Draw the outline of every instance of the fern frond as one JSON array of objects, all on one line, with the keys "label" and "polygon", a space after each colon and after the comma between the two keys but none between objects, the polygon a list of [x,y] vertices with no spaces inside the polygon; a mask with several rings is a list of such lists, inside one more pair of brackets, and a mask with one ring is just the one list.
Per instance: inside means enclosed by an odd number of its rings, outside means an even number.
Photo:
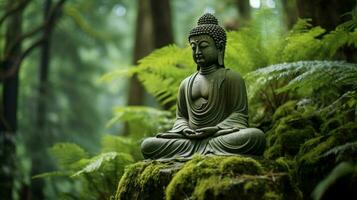
[{"label": "fern frond", "polygon": [[337,28],[339,28],[349,31],[351,31],[357,28],[357,8],[355,8],[350,12],[349,12],[344,15],[347,15],[351,16],[351,20],[349,20],[339,25]]},{"label": "fern frond", "polygon": [[248,74],[245,78],[252,84],[248,84],[250,93],[249,97],[253,98],[263,86],[273,82],[277,80],[289,78],[290,79],[287,85],[280,88],[276,91],[279,93],[300,88],[305,88],[305,91],[315,91],[324,87],[334,88],[336,89],[345,86],[357,88],[357,82],[355,81],[357,77],[357,64],[349,63],[338,61],[299,61],[301,62],[285,63],[279,64],[260,69]]},{"label": "fern frond", "polygon": [[[353,142],[350,142],[343,145],[338,146],[333,148],[327,152],[322,155],[321,157],[329,157],[330,155],[334,155],[335,158],[336,156],[336,162],[340,162],[344,156],[350,156],[351,158],[355,156],[352,155],[356,155],[357,151],[357,141]],[[344,155],[347,154],[349,155]]]},{"label": "fern frond", "polygon": [[108,153],[103,153],[99,155],[92,158],[89,164],[79,171],[78,171],[71,176],[74,177],[79,176],[86,173],[92,173],[98,170],[103,167],[107,164],[111,164],[116,161],[115,160],[121,164],[123,166],[125,166],[129,164],[134,162],[133,158],[128,154],[113,152],[106,152]]},{"label": "fern frond", "polygon": [[323,44],[322,47],[323,51],[320,51],[320,57],[331,58],[334,56],[339,49],[345,46],[350,46],[357,47],[357,30],[356,30],[352,32],[348,32],[343,29],[337,28],[337,29],[324,36],[322,40]]},{"label": "fern frond", "polygon": [[99,81],[102,82],[107,82],[112,81],[116,79],[127,77],[131,77],[133,75],[137,72],[137,68],[133,67],[135,66],[130,66],[128,67],[123,68],[125,69],[121,69],[115,70],[104,75],[100,77]]},{"label": "fern frond", "polygon": [[73,168],[76,163],[84,159],[88,158],[88,156],[86,152],[79,146],[75,144],[71,143],[58,143],[49,149],[49,153],[56,159],[60,167],[60,168],[68,170]]},{"label": "fern frond", "polygon": [[286,62],[290,62],[302,60],[306,60],[321,59],[320,55],[322,44],[321,40],[317,38],[326,32],[324,29],[318,26],[316,27],[312,27],[309,19],[300,19],[293,28],[285,37],[280,40],[281,42],[276,52],[275,56],[274,63],[270,63],[272,64]]},{"label": "fern frond", "polygon": [[58,171],[55,171],[51,172],[43,173],[33,176],[32,179],[44,178],[53,177],[65,177],[70,175],[70,173],[68,172]]},{"label": "fern frond", "polygon": [[118,107],[114,108],[114,112],[115,116],[106,126],[110,126],[117,122],[118,120],[126,122],[127,121],[140,121],[147,125],[153,124],[151,125],[155,126],[167,121],[166,120],[167,118],[172,117],[172,113],[165,111],[159,110],[151,107],[139,106],[127,106],[123,107]]},{"label": "fern frond", "polygon": [[[185,77],[194,72],[196,68],[191,56],[191,49],[187,47],[185,48],[180,48],[174,45],[171,45],[155,51],[148,56],[139,61],[138,72],[138,76],[149,93],[153,94],[161,105],[169,105],[167,104],[175,105],[171,102],[176,102],[176,97],[180,83]],[[175,109],[174,105],[171,110]]]},{"label": "fern frond", "polygon": [[101,142],[102,150],[101,150],[103,153],[108,152],[116,152],[120,153],[129,154],[133,157],[134,160],[138,160],[142,158],[141,152],[140,149],[140,144],[136,141],[131,138],[119,136],[107,135],[102,138]]},{"label": "fern frond", "polygon": [[343,162],[338,165],[332,170],[328,176],[317,185],[312,193],[312,197],[314,200],[323,199],[326,192],[327,191],[332,188],[334,184],[338,184],[338,180],[349,176],[353,176],[357,171],[357,166],[351,163],[347,162]]}]

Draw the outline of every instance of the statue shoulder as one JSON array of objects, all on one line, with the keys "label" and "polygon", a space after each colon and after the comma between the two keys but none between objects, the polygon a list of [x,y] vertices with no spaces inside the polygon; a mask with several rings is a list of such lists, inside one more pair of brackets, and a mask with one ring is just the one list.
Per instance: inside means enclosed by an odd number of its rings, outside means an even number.
[{"label": "statue shoulder", "polygon": [[195,74],[191,74],[191,75],[182,80],[180,84],[179,89],[180,91],[184,91],[188,84],[190,80]]},{"label": "statue shoulder", "polygon": [[229,81],[240,83],[244,83],[244,80],[242,76],[238,73],[230,69],[226,68],[226,79],[231,80]]}]

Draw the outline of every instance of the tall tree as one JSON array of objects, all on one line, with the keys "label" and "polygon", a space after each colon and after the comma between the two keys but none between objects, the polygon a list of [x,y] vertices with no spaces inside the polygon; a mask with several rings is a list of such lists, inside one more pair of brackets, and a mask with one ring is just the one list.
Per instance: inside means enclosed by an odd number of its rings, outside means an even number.
[{"label": "tall tree", "polygon": [[[18,86],[19,80],[18,69],[13,69],[13,66],[16,65],[21,55],[21,42],[17,42],[12,38],[17,38],[21,36],[22,32],[21,26],[22,22],[22,8],[18,6],[19,10],[8,15],[5,39],[5,51],[4,53],[5,57],[1,61],[1,69],[2,73],[10,70],[14,70],[7,78],[3,80],[2,97],[1,114],[0,133],[1,151],[0,156],[2,164],[0,175],[0,179],[2,180],[2,184],[0,187],[0,196],[5,199],[12,199],[12,190],[14,182],[13,178],[15,173],[14,169],[15,167],[15,153],[14,133],[17,128],[17,108]],[[7,4],[7,11],[10,12],[14,4],[9,0]]]},{"label": "tall tree", "polygon": [[[171,12],[170,0],[139,0],[138,14],[137,19],[136,26],[136,32],[134,50],[134,62],[136,65],[139,60],[147,55],[155,49],[159,48],[174,42],[172,27]],[[130,81],[128,101],[128,105],[140,105],[144,104],[145,91],[143,87],[136,76],[133,76]],[[128,123],[125,126],[124,134],[127,134],[129,130]]]},{"label": "tall tree", "polygon": [[[51,9],[51,11],[44,23],[43,23],[32,29],[27,31],[22,30],[22,16],[24,11],[31,1],[29,0],[8,0],[6,4],[6,9],[2,16],[0,16],[0,25],[6,22],[5,36],[2,43],[5,43],[0,61],[0,80],[2,84],[2,95],[0,101],[0,142],[1,146],[0,157],[5,167],[2,167],[0,172],[1,180],[4,180],[5,185],[0,188],[0,194],[2,198],[8,199],[12,199],[12,194],[14,179],[14,174],[16,170],[14,163],[15,155],[15,134],[17,130],[18,95],[19,91],[19,74],[21,63],[31,52],[42,44],[44,40],[43,36],[32,40],[30,39],[42,32],[50,25],[54,23],[58,16],[58,10],[60,10],[66,0],[59,0]],[[30,42],[30,46],[22,47],[25,41]]]},{"label": "tall tree", "polygon": [[[307,0],[296,0],[298,11],[298,16],[301,18],[312,18],[312,24],[316,26],[320,26],[328,31],[334,30],[338,25],[352,18],[346,14],[356,7],[356,0],[317,0],[313,1]],[[342,59],[346,60],[350,62],[357,62],[357,48],[347,46],[340,50],[338,55],[338,59]]]},{"label": "tall tree", "polygon": [[353,9],[356,5],[356,0],[313,0],[315,1],[307,0],[296,0],[298,10],[298,14],[300,18],[312,18],[312,25],[318,25],[324,28],[329,31],[333,30],[335,27],[348,19],[348,17],[343,15],[345,14]]},{"label": "tall tree", "polygon": [[[152,18],[151,15],[151,2],[146,0],[138,0],[138,12],[136,24],[136,31],[134,49],[134,54],[133,61],[136,65],[138,60],[139,60],[148,54],[154,49],[153,38]],[[130,83],[129,90],[128,105],[142,105],[144,102],[144,89],[136,76],[131,78]]]},{"label": "tall tree", "polygon": [[292,28],[292,27],[296,22],[298,18],[298,12],[296,4],[296,0],[283,0],[281,1],[284,14],[283,12],[284,19],[283,19],[288,28]]},{"label": "tall tree", "polygon": [[[51,23],[44,27],[43,34],[43,41],[41,49],[40,68],[39,73],[39,94],[38,98],[37,119],[37,126],[41,131],[44,127],[45,122],[46,104],[46,98],[48,91],[48,86],[47,88],[50,63],[50,53],[51,35],[54,23]],[[45,0],[43,8],[43,20],[44,22],[48,19],[52,2],[52,0]]]},{"label": "tall tree", "polygon": [[251,17],[251,8],[249,2],[249,0],[236,0],[236,5],[238,9],[240,15],[240,19],[244,21],[244,22],[249,20]]},{"label": "tall tree", "polygon": [[170,0],[151,0],[151,10],[153,21],[154,43],[154,48],[160,48],[166,45],[170,44],[174,42],[174,37],[172,27],[172,22],[171,11]]}]

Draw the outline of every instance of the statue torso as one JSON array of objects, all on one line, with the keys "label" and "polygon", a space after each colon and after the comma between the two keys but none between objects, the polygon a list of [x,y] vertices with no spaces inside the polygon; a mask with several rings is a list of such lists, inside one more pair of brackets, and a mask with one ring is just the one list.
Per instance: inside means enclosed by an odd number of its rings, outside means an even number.
[{"label": "statue torso", "polygon": [[209,89],[211,86],[210,78],[212,78],[211,75],[205,75],[197,74],[194,81],[193,82],[191,93],[191,98],[194,103],[194,104],[198,106],[207,102],[209,95]]}]

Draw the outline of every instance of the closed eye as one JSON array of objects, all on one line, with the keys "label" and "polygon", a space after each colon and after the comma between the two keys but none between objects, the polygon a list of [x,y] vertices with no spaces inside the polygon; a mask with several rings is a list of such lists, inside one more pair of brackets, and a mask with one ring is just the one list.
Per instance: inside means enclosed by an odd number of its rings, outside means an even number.
[{"label": "closed eye", "polygon": [[206,42],[204,41],[200,43],[200,48],[205,48],[209,46],[210,45]]}]

